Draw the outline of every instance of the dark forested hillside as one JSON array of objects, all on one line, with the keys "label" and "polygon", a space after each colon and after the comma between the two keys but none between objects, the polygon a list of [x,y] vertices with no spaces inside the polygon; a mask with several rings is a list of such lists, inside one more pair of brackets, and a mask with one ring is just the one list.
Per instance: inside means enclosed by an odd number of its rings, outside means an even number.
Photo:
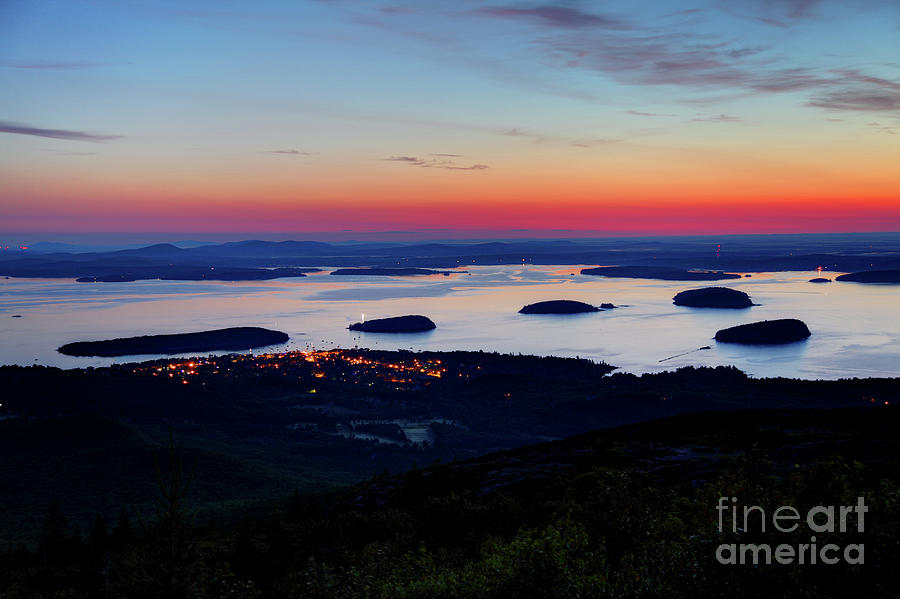
[{"label": "dark forested hillside", "polygon": [[[897,527],[897,380],[809,381],[749,378],[735,368],[687,369],[637,377],[586,360],[464,352],[431,353],[335,350],[254,356],[242,355],[148,362],[85,370],[0,367],[3,401],[0,410],[0,531],[7,596],[216,596],[301,596],[536,596],[673,596],[727,595],[739,584],[760,590],[771,580],[806,581],[819,597],[855,582],[876,593],[892,579],[884,560],[897,558],[890,536]],[[769,502],[849,501],[859,492],[872,501],[871,567],[767,569],[764,576],[743,568],[719,572],[709,558],[716,494]],[[189,587],[159,591],[160,580],[190,581]],[[137,581],[146,586],[144,595],[123,591]],[[151,561],[178,573],[147,569]]]}]

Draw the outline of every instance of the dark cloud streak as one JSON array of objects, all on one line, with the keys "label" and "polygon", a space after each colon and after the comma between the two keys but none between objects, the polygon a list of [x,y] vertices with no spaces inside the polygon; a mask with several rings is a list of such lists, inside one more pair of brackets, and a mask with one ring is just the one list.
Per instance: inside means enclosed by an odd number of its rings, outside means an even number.
[{"label": "dark cloud streak", "polygon": [[526,19],[539,22],[539,24],[556,28],[571,29],[578,29],[591,27],[609,29],[620,29],[631,28],[626,23],[617,18],[589,13],[574,8],[552,5],[541,5],[533,8],[489,7],[479,9],[475,12],[491,17],[511,19]]},{"label": "dark cloud streak", "polygon": [[874,89],[857,88],[828,91],[816,95],[808,102],[809,106],[838,111],[892,112],[900,110],[900,93]]},{"label": "dark cloud streak", "polygon": [[260,152],[266,154],[271,154],[292,155],[307,156],[311,155],[311,152],[299,151],[295,149],[285,149],[283,150],[267,150]]},{"label": "dark cloud streak", "polygon": [[699,116],[692,119],[691,118],[691,122],[742,122],[741,118],[733,115],[723,114],[717,114],[719,115],[703,116]]},{"label": "dark cloud streak", "polygon": [[[399,162],[419,167],[428,168],[437,168],[447,170],[460,170],[465,171],[482,170],[489,169],[488,165],[480,164],[474,164],[470,166],[459,166],[452,160],[445,160],[425,159],[413,156],[392,156],[381,160],[392,162]],[[431,156],[448,157],[458,157],[458,155],[450,154],[431,154]]]},{"label": "dark cloud streak", "polygon": [[47,129],[28,126],[23,124],[0,121],[0,133],[6,133],[41,137],[74,141],[81,141],[97,143],[119,139],[123,136],[97,134],[78,131],[57,129]]},{"label": "dark cloud streak", "polygon": [[115,66],[128,63],[100,62],[20,62],[18,63],[4,63],[3,66],[10,68],[34,70],[75,70]]}]

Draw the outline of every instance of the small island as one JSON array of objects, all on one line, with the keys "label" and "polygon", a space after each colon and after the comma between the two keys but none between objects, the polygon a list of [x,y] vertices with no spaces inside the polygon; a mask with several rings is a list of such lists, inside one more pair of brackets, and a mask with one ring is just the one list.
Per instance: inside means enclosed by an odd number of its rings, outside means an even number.
[{"label": "small island", "polygon": [[97,341],[74,342],[59,347],[57,351],[65,355],[107,357],[147,354],[177,354],[195,352],[230,350],[244,350],[283,343],[290,339],[286,333],[258,327],[235,327],[231,328],[189,333],[152,335]]},{"label": "small island", "polygon": [[371,320],[353,324],[349,326],[349,330],[365,332],[388,333],[411,333],[428,331],[436,328],[436,324],[427,317],[419,315],[404,315],[406,316],[393,317]]},{"label": "small island", "polygon": [[570,314],[596,312],[602,311],[601,309],[589,304],[582,302],[570,300],[550,300],[527,305],[520,309],[518,313],[525,314]]},{"label": "small island", "polygon": [[361,276],[410,276],[433,275],[443,275],[448,276],[453,273],[462,271],[445,271],[421,268],[385,268],[366,267],[362,268],[342,268],[332,271],[329,275],[344,276],[352,275]]},{"label": "small island", "polygon": [[810,283],[830,283],[831,279],[821,277],[817,277],[809,280]]},{"label": "small island", "polygon": [[759,345],[780,344],[796,342],[808,338],[811,334],[806,324],[797,319],[776,319],[741,325],[720,330],[715,335],[715,340],[720,342]]},{"label": "small island", "polygon": [[864,283],[900,283],[900,270],[872,270],[857,272],[841,275],[836,278],[837,281],[844,281]]},{"label": "small island", "polygon": [[674,296],[673,301],[674,305],[693,307],[739,309],[746,308],[753,305],[749,295],[741,291],[722,287],[709,287],[682,291]]},{"label": "small island", "polygon": [[615,278],[635,278],[667,280],[708,281],[726,279],[737,279],[742,278],[740,274],[728,273],[717,271],[695,270],[688,270],[664,267],[646,266],[609,266],[605,267],[586,268],[580,271],[582,275],[601,276]]},{"label": "small island", "polygon": [[121,273],[114,274],[93,276],[86,276],[75,278],[76,282],[81,283],[112,282],[134,282],[138,279],[133,275]]}]

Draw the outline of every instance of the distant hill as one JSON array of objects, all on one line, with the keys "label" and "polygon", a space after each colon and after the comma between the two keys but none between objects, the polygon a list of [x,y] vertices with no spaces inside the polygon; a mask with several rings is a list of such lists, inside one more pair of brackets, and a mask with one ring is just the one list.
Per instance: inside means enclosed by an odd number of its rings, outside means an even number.
[{"label": "distant hill", "polygon": [[38,251],[0,251],[0,276],[65,278],[115,276],[141,269],[160,272],[168,268],[186,267],[197,273],[211,268],[338,267],[411,268],[440,269],[470,265],[527,264],[564,265],[611,264],[603,273],[589,268],[583,273],[671,280],[714,280],[737,277],[727,273],[794,270],[807,271],[822,267],[832,271],[852,272],[867,269],[900,269],[900,234],[873,233],[869,234],[649,237],[552,240],[513,240],[478,242],[390,243],[328,243],[313,241],[272,241],[256,240],[180,247],[166,243],[119,251],[46,251],[72,249],[45,241]]}]

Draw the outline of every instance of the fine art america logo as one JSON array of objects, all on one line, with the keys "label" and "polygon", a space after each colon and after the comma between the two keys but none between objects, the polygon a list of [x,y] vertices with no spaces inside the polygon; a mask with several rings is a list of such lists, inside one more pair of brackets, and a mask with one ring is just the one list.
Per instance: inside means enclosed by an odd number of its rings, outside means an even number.
[{"label": "fine art america logo", "polygon": [[780,506],[767,517],[766,511],[760,506],[737,506],[737,498],[720,497],[716,509],[718,513],[718,531],[737,533],[793,533],[801,526],[805,526],[810,534],[808,543],[791,544],[747,543],[721,543],[716,550],[716,558],[720,564],[774,564],[818,564],[836,564],[843,560],[846,564],[864,564],[864,543],[852,543],[841,546],[834,543],[817,543],[816,534],[856,532],[864,533],[865,515],[868,511],[863,497],[857,497],[857,505],[823,506],[814,506],[804,514],[792,506]]}]

